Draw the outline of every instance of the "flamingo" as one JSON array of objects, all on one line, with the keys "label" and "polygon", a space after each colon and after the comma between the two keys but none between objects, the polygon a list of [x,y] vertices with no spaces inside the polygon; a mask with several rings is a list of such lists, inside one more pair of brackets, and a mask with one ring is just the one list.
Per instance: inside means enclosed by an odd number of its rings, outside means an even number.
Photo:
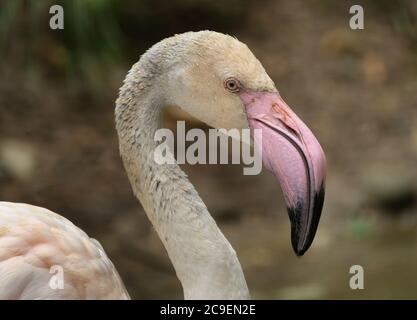
[{"label": "flamingo", "polygon": [[[303,255],[310,246],[315,235],[323,205],[326,160],[322,148],[312,133],[283,100],[261,64],[245,44],[233,37],[212,31],[182,33],[163,40],[151,47],[129,71],[120,90],[115,109],[115,117],[121,157],[133,190],[165,247],[179,279],[186,299],[249,299],[250,295],[236,252],[220,230],[193,186],[177,164],[157,164],[152,154],[157,145],[153,137],[160,124],[161,112],[165,106],[177,106],[214,128],[260,129],[262,133],[263,164],[280,182],[291,223],[291,242],[296,255]],[[130,298],[114,266],[99,243],[65,218],[46,209],[24,204],[0,202],[0,299],[126,299]],[[50,286],[52,266],[60,266],[63,271],[64,286],[58,289]]]}]

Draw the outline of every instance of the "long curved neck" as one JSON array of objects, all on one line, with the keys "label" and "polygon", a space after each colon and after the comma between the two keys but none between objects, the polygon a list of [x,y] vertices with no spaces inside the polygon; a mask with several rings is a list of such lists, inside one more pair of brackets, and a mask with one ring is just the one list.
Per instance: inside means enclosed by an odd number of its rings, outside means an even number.
[{"label": "long curved neck", "polygon": [[159,127],[161,110],[165,104],[165,98],[159,89],[164,87],[164,75],[161,69],[144,56],[138,63],[133,66],[125,80],[116,104],[116,125],[119,137],[121,155],[135,195],[140,201],[166,249],[182,285],[186,299],[248,299],[249,295],[245,279],[235,252],[214,221],[195,189],[179,166],[175,164],[157,164],[153,157],[155,147],[154,134]]}]

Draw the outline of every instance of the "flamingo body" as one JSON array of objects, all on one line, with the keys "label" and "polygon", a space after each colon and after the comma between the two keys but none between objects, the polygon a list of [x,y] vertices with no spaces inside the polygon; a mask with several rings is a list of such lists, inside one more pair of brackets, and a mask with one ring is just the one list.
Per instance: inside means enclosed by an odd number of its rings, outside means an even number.
[{"label": "flamingo body", "polygon": [[[49,210],[31,205],[5,202],[0,202],[0,299],[125,299],[130,298],[114,266],[99,243],[67,219]],[[54,266],[62,267],[63,273],[63,288],[57,288],[51,285],[51,280],[55,275]]]}]

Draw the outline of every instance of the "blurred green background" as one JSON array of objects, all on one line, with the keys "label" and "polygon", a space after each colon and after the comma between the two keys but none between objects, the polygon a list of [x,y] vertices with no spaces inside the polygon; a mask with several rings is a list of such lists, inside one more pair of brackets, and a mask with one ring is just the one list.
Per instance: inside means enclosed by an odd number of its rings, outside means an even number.
[{"label": "blurred green background", "polygon": [[[30,203],[48,208],[68,218],[92,236],[100,241],[115,264],[133,298],[182,298],[181,288],[165,252],[139,204],[133,196],[119,156],[113,118],[114,102],[126,72],[152,44],[175,33],[208,29],[232,34],[247,44],[263,64],[287,102],[312,129],[326,151],[328,162],[327,192],[324,210],[315,242],[309,252],[300,259],[291,252],[289,223],[279,188],[274,178],[266,172],[258,176],[242,176],[242,167],[235,165],[183,166],[209,209],[237,252],[254,298],[311,298],[316,299],[417,298],[417,93],[417,1],[245,0],[214,1],[210,0],[140,0],[136,1],[90,0],[43,1],[27,0],[0,0],[0,200]],[[49,6],[60,3],[65,9],[65,30],[49,30]],[[349,6],[360,3],[365,11],[365,30],[349,29]],[[363,266],[365,273],[365,290],[351,290],[349,268],[357,264]],[[192,126],[206,127],[175,109],[166,114],[166,125],[171,127],[176,119],[186,118]]]}]

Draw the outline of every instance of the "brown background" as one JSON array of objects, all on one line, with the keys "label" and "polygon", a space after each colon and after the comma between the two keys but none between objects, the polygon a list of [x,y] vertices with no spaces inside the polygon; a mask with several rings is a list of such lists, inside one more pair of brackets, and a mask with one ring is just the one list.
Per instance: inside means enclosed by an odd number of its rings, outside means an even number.
[{"label": "brown background", "polygon": [[[102,244],[120,272],[133,298],[182,298],[181,288],[165,252],[142,209],[133,196],[119,157],[113,118],[114,100],[126,72],[145,49],[162,38],[184,31],[207,29],[230,33],[246,43],[261,61],[287,102],[313,130],[324,148],[328,159],[327,195],[321,223],[314,245],[304,257],[298,259],[292,252],[289,235],[289,223],[279,187],[274,179],[267,171],[258,176],[242,176],[242,167],[235,165],[183,166],[218,223],[237,251],[254,298],[417,298],[417,172],[417,3],[413,1],[315,1],[230,0],[222,2],[205,0],[145,1],[61,1],[65,10],[65,30],[53,31],[48,28],[50,1],[0,1],[0,200],[24,202],[46,207],[70,219]],[[365,11],[365,29],[354,31],[349,28],[350,4],[362,4]],[[350,290],[349,285],[349,267],[358,264],[365,268],[365,290]],[[168,126],[184,115],[172,110],[166,117]],[[189,121],[190,126],[205,126],[195,121]]]}]

